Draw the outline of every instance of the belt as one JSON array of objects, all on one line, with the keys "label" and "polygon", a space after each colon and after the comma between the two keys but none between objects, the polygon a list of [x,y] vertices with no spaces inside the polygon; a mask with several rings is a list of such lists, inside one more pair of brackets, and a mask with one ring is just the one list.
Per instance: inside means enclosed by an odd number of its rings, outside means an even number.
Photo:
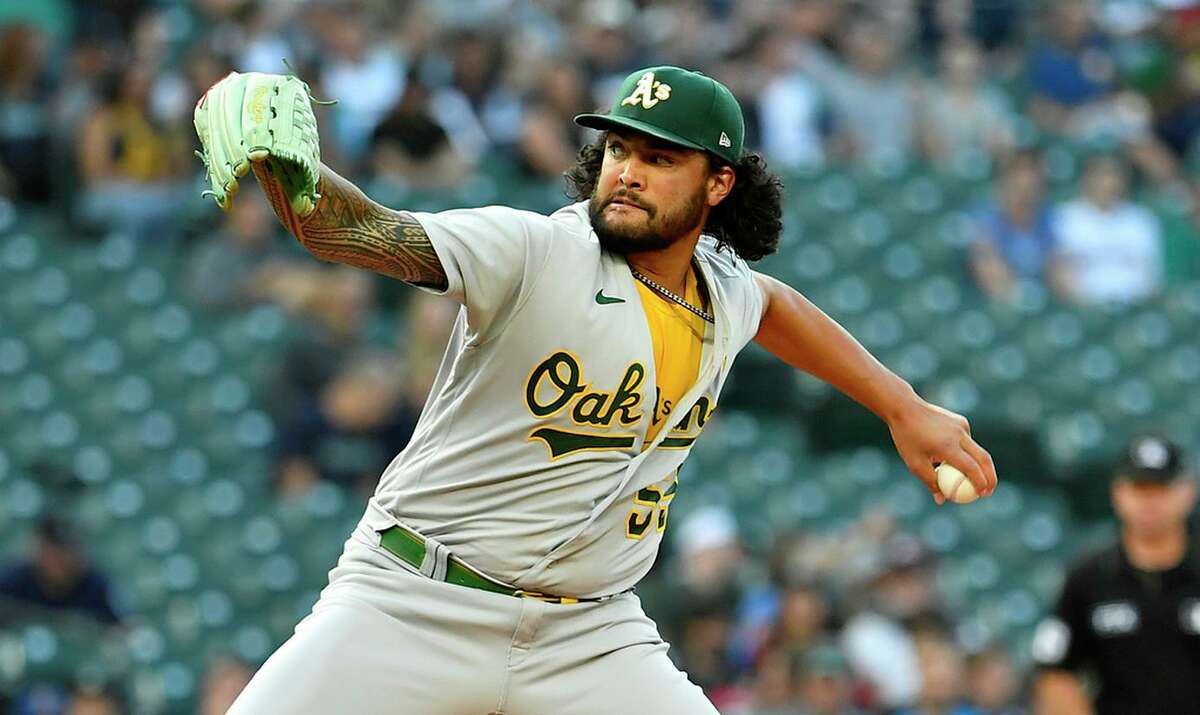
[{"label": "belt", "polygon": [[[444,582],[453,584],[519,598],[530,598],[551,603],[567,605],[584,602],[596,602],[605,600],[609,597],[589,598],[574,598],[550,595],[513,588],[494,581],[480,574],[452,555],[447,560]],[[380,546],[415,568],[420,570],[425,557],[426,547],[424,539],[418,534],[400,526],[394,526],[380,532]]]}]

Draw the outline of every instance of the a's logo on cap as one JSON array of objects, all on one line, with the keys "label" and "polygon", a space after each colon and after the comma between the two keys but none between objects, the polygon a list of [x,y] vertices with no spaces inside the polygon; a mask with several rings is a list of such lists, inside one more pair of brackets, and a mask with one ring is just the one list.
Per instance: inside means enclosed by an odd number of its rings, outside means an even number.
[{"label": "a's logo on cap", "polygon": [[732,143],[729,137],[725,132],[721,132],[718,142],[719,145],[723,147],[731,147]]},{"label": "a's logo on cap", "polygon": [[633,92],[627,97],[622,100],[621,105],[640,105],[645,109],[651,109],[661,101],[669,99],[671,92],[670,85],[654,80],[654,72],[646,72],[639,79]]},{"label": "a's logo on cap", "polygon": [[1163,469],[1169,461],[1169,452],[1167,447],[1161,440],[1147,437],[1134,446],[1133,453],[1134,463],[1142,468],[1155,469]]}]

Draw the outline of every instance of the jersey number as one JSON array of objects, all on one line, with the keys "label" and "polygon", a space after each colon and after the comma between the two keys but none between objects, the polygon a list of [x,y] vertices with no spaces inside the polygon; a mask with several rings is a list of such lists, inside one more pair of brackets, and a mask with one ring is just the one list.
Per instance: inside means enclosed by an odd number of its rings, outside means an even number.
[{"label": "jersey number", "polygon": [[674,476],[668,485],[656,484],[640,489],[634,497],[634,505],[626,518],[626,537],[640,541],[653,527],[657,533],[665,532],[670,504],[676,494],[678,483],[678,477]]}]

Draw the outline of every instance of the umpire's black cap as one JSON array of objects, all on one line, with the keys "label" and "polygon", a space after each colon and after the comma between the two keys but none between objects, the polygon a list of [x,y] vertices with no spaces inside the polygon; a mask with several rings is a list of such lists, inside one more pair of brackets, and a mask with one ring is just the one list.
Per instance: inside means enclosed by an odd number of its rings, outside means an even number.
[{"label": "umpire's black cap", "polygon": [[1185,475],[1185,467],[1182,452],[1178,445],[1162,435],[1154,433],[1143,433],[1133,437],[1124,453],[1114,476],[1119,479],[1163,483],[1169,483]]}]

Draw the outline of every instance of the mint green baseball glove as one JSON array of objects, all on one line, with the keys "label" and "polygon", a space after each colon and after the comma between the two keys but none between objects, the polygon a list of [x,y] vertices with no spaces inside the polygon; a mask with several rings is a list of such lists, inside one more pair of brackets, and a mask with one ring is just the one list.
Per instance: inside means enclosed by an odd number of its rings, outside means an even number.
[{"label": "mint green baseball glove", "polygon": [[194,124],[204,152],[195,152],[204,162],[212,188],[202,195],[213,196],[220,207],[226,211],[239,188],[239,179],[249,173],[252,162],[268,162],[272,175],[278,179],[294,212],[302,218],[312,212],[319,197],[316,190],[320,172],[319,141],[309,85],[293,76],[258,73],[231,73],[207,90],[194,109]]}]

